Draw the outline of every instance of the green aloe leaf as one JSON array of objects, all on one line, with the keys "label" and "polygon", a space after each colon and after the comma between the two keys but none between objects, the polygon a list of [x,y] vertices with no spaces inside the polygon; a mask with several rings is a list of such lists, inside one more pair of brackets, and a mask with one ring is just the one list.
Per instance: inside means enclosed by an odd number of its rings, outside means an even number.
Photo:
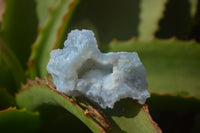
[{"label": "green aloe leaf", "polygon": [[158,30],[159,26],[159,22],[160,20],[163,16],[164,11],[167,0],[141,0],[140,6],[141,10],[139,15],[140,17],[140,22],[138,27],[139,33],[138,39],[141,40],[151,40],[153,37],[156,31]]},{"label": "green aloe leaf", "polygon": [[49,12],[51,9],[58,1],[54,0],[36,0],[37,5],[36,6],[36,11],[38,19],[38,27],[40,27],[44,26],[44,25],[47,20],[49,13]]},{"label": "green aloe leaf", "polygon": [[[82,121],[91,131],[95,132],[119,132],[126,131],[127,133],[138,132],[147,132],[151,133],[162,132],[159,128],[151,118],[150,114],[149,114],[147,105],[142,106],[138,104],[132,100],[128,99],[123,100],[117,103],[114,109],[108,109],[104,110],[100,109],[96,109],[85,101],[81,100],[77,100],[73,97],[71,98],[61,93],[55,89],[53,84],[46,79],[46,81],[42,81],[38,79],[35,81],[28,81],[28,85],[24,86],[24,88],[16,97],[17,104],[21,107],[25,107],[29,110],[34,111],[40,107],[44,107],[44,103],[51,105],[58,105],[62,107],[74,115]],[[102,111],[105,112],[106,116],[101,113]]]},{"label": "green aloe leaf", "polygon": [[64,34],[65,31],[68,25],[69,21],[74,9],[78,2],[78,0],[59,0],[51,10],[46,23],[41,29],[35,43],[34,44],[32,49],[32,53],[29,62],[30,71],[29,69],[30,75],[31,78],[35,77],[36,75],[41,77],[45,77],[47,75],[46,66],[49,60],[50,55],[49,54],[51,50],[59,47],[63,38]]},{"label": "green aloe leaf", "polygon": [[22,81],[24,81],[25,77],[24,79],[24,71],[18,59],[13,52],[6,43],[5,44],[1,37],[0,36],[0,55],[3,59],[9,68],[9,69],[13,76],[16,84],[18,88],[19,88]]},{"label": "green aloe leaf", "polygon": [[6,0],[5,3],[5,11],[2,24],[2,36],[4,40],[9,46],[13,51],[14,53],[18,58],[24,69],[25,67],[26,69],[26,64],[29,56],[30,54],[30,46],[34,41],[36,37],[37,33],[37,18],[35,10],[36,6],[35,0],[19,0],[15,1],[11,0]]},{"label": "green aloe leaf", "polygon": [[[162,133],[161,129],[158,126],[152,119],[149,113],[147,105],[141,105],[137,103],[131,99],[125,99],[118,102],[116,103],[114,109],[109,109],[107,110],[108,114],[111,118],[115,123],[114,127],[113,125],[113,130],[111,130],[111,132],[116,133],[126,132],[127,133]],[[116,125],[119,126],[116,128]]]},{"label": "green aloe leaf", "polygon": [[101,109],[94,102],[92,107],[91,105],[91,100],[90,102],[86,101],[82,101],[86,106],[89,112],[96,112],[96,111],[93,107],[99,108],[99,109],[101,112],[102,110],[104,114],[108,119],[111,125],[111,130],[107,131],[110,133],[120,133],[124,132],[129,133],[147,133],[145,132],[152,133],[162,133],[161,129],[158,126],[152,119],[148,109],[148,107],[146,104],[142,105],[137,103],[137,102],[130,98],[125,98],[115,103],[115,105],[113,109],[108,109],[110,108],[105,109]]},{"label": "green aloe leaf", "polygon": [[33,133],[39,131],[39,127],[40,123],[39,113],[34,113],[30,112],[25,109],[21,109],[19,110],[15,108],[10,107],[10,108],[3,110],[0,111],[0,126],[1,132],[9,133],[13,132],[26,133],[24,132]]},{"label": "green aloe leaf", "polygon": [[120,42],[114,41],[108,46],[102,46],[102,51],[115,51],[113,52],[122,51],[127,51],[131,52],[133,51],[138,52],[139,56],[147,71],[147,80],[149,84],[149,91],[158,94],[165,94],[187,96],[191,96],[200,98],[200,69],[199,71],[200,63],[200,45],[197,43],[192,41],[188,42],[180,41],[175,39],[167,40],[162,40],[154,39],[154,40],[146,42],[134,40],[124,42]]},{"label": "green aloe leaf", "polygon": [[90,115],[88,112],[88,110],[85,110],[78,105],[75,100],[65,95],[58,91],[50,85],[50,82],[46,81],[41,81],[37,79],[35,80],[37,81],[29,81],[29,86],[27,87],[26,85],[25,87],[16,97],[16,101],[19,106],[19,107],[24,108],[24,107],[31,111],[33,111],[37,109],[39,107],[46,103],[48,103],[52,105],[58,105],[64,108],[72,114],[76,116],[78,118],[94,132],[96,133],[105,132],[104,128],[99,125]]}]

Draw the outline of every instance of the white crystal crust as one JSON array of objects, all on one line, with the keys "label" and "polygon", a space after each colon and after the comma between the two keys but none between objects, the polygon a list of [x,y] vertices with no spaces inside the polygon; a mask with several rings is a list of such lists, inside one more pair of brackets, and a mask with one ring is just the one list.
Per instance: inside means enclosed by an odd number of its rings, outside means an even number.
[{"label": "white crystal crust", "polygon": [[55,85],[58,90],[64,93],[74,96],[80,95],[84,95],[90,99],[96,102],[103,108],[110,107],[108,108],[113,108],[115,102],[121,99],[129,97],[138,100],[139,103],[144,104],[146,100],[150,95],[147,90],[148,86],[146,79],[146,71],[139,58],[137,52],[119,52],[101,53],[97,46],[97,42],[92,31],[88,30],[72,30],[68,35],[68,39],[64,43],[64,49],[59,49],[53,50],[50,55],[51,55],[49,62],[47,66],[47,70],[52,76]]}]

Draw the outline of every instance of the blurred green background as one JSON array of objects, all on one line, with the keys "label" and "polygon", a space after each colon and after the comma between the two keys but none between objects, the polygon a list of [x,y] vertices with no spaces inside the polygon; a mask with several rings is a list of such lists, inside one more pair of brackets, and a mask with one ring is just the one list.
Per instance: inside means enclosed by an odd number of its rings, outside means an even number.
[{"label": "blurred green background", "polygon": [[[2,128],[6,120],[2,122],[1,117],[6,119],[10,116],[16,117],[15,112],[26,112],[24,116],[19,116],[23,118],[36,116],[31,124],[39,126],[31,127],[37,132],[51,132],[65,129],[65,124],[72,128],[68,131],[75,131],[72,125],[74,124],[81,127],[81,131],[89,132],[87,127],[75,117],[61,107],[45,105],[37,108],[41,115],[29,112],[27,116],[26,111],[20,111],[18,102],[16,104],[16,94],[20,93],[23,87],[20,85],[27,83],[26,79],[34,80],[36,77],[43,78],[49,76],[46,70],[46,65],[49,58],[49,52],[53,49],[58,48],[62,48],[64,40],[67,39],[67,34],[74,29],[89,29],[94,32],[98,42],[101,52],[133,51],[138,52],[139,56],[147,71],[147,79],[151,96],[147,101],[151,116],[164,133],[196,133],[200,132],[200,43],[200,0],[128,0],[124,1],[120,0],[38,0],[0,0],[0,110],[10,107],[18,106],[14,113],[10,115],[0,112],[0,124]],[[26,119],[22,119],[22,123],[27,123]],[[63,118],[62,115],[69,116]],[[74,120],[70,125],[70,121]]]}]

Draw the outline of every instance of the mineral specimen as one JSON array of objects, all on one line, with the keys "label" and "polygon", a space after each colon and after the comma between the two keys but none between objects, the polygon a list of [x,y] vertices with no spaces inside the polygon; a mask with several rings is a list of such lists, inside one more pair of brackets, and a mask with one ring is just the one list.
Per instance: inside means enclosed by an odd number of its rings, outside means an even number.
[{"label": "mineral specimen", "polygon": [[138,100],[139,103],[144,104],[146,100],[150,95],[147,90],[148,86],[146,79],[146,73],[145,69],[140,60],[137,53],[133,52],[119,52],[101,53],[97,46],[97,42],[92,31],[86,30],[74,30],[69,33],[68,38],[64,43],[64,48],[62,49],[53,50],[51,53],[51,57],[47,67],[48,72],[52,75],[53,80],[58,90],[64,93],[74,96],[83,95],[93,100],[98,103],[101,107],[106,108],[106,107],[113,108],[115,102],[121,99],[129,97]]}]

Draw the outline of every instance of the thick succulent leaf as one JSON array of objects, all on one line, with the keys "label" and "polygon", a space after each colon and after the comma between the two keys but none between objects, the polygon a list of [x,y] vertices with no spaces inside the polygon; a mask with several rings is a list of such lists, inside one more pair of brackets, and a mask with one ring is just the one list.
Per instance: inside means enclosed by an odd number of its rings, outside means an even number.
[{"label": "thick succulent leaf", "polygon": [[114,109],[107,109],[108,115],[111,117],[112,121],[110,122],[114,122],[113,130],[112,130],[109,132],[118,133],[124,132],[129,133],[161,133],[162,131],[152,119],[149,113],[147,105],[140,105],[131,99],[125,99],[118,102],[116,103]]},{"label": "thick succulent leaf", "polygon": [[44,26],[40,31],[36,41],[33,46],[32,51],[32,53],[29,61],[30,71],[29,70],[31,77],[35,77],[36,75],[34,74],[36,74],[41,77],[43,77],[47,75],[46,66],[49,60],[50,55],[49,54],[52,49],[57,48],[58,48],[62,40],[64,33],[69,21],[71,15],[75,7],[78,2],[78,0],[58,0],[56,4],[51,10],[46,23]]},{"label": "thick succulent leaf", "polygon": [[18,59],[13,52],[2,39],[1,37],[0,40],[0,56],[2,57],[9,68],[9,69],[13,76],[16,84],[18,88],[19,87],[20,87],[21,82],[24,81],[24,71]]},{"label": "thick succulent leaf", "polygon": [[37,31],[37,19],[36,15],[35,8],[36,5],[35,0],[19,0],[15,1],[11,0],[6,0],[5,3],[6,6],[2,25],[2,34],[3,38],[13,51],[16,56],[18,57],[20,62],[25,69],[28,58],[30,54],[30,45],[32,44],[36,37]]},{"label": "thick succulent leaf", "polygon": [[54,6],[52,5],[54,5],[59,1],[53,0],[36,0],[37,6],[36,4],[36,9],[38,20],[38,27],[42,27],[45,23],[48,17],[49,10]]},{"label": "thick succulent leaf", "polygon": [[[160,133],[162,132],[160,128],[158,126],[152,119],[149,113],[147,105],[142,105],[137,103],[137,102],[130,98],[125,98],[127,99],[123,99],[115,103],[115,105],[113,109],[108,109],[110,108],[105,109],[101,109],[108,119],[111,125],[111,130],[107,131],[110,133],[120,133],[124,132],[129,133],[147,133],[145,132],[152,133]],[[86,109],[87,108],[89,112],[95,112],[96,114],[96,109],[95,111],[94,107],[99,109],[98,110],[99,112],[101,107],[94,103],[93,104],[90,100],[89,104],[88,101],[84,101],[80,100],[86,105],[87,105]]]},{"label": "thick succulent leaf", "polygon": [[167,40],[161,40],[155,39],[148,42],[144,42],[135,40],[131,40],[126,42],[118,42],[114,41],[108,46],[102,47],[102,51],[127,51],[131,52],[133,51],[138,52],[140,58],[147,71],[147,80],[149,84],[149,91],[154,93],[161,94],[165,94],[165,93],[185,96],[189,96],[200,97],[200,69],[199,71],[200,63],[200,45],[195,42],[190,41],[190,42],[179,41],[175,39]]},{"label": "thick succulent leaf", "polygon": [[3,110],[0,111],[0,126],[1,132],[9,133],[14,132],[20,133],[24,133],[28,132],[29,133],[33,133],[39,131],[39,127],[40,123],[39,113],[34,113],[30,112],[25,109],[21,109],[19,110],[15,108],[10,107],[10,108]]},{"label": "thick succulent leaf", "polygon": [[159,26],[159,21],[163,16],[164,11],[167,0],[141,0],[140,7],[141,10],[139,15],[140,17],[140,21],[138,29],[139,30],[139,34],[138,39],[141,40],[151,40],[153,37],[155,32],[158,30]]},{"label": "thick succulent leaf", "polygon": [[15,106],[15,100],[13,96],[9,94],[7,90],[3,88],[0,88],[0,110],[3,109],[5,109],[11,106]]},{"label": "thick succulent leaf", "polygon": [[98,122],[92,118],[88,110],[86,108],[85,110],[78,105],[75,100],[61,93],[54,88],[46,81],[45,83],[37,79],[37,81],[35,82],[28,81],[30,86],[25,86],[26,89],[23,89],[18,95],[17,93],[16,100],[17,104],[22,108],[24,107],[32,111],[36,110],[37,108],[46,103],[48,103],[52,105],[58,105],[64,108],[72,114],[74,115],[78,118],[95,133],[105,132],[104,128],[98,124]]},{"label": "thick succulent leaf", "polygon": [[[38,79],[35,81],[28,81],[29,85],[23,86],[27,89],[23,89],[16,97],[17,104],[21,107],[25,107],[29,110],[33,111],[39,108],[44,106],[44,103],[51,105],[58,105],[62,107],[74,115],[78,118],[87,126],[94,132],[119,132],[126,131],[127,133],[138,132],[142,132],[149,131],[150,133],[161,132],[159,128],[151,118],[150,114],[149,114],[147,105],[142,106],[130,99],[126,99],[121,101],[117,103],[114,109],[110,109],[102,110],[96,106],[99,106],[95,104],[96,109],[90,104],[89,104],[87,100],[84,100],[81,98],[79,96],[77,101],[74,97],[71,98],[59,92],[52,87],[55,86],[46,79],[46,83]],[[145,125],[147,127],[140,128]],[[102,111],[105,113],[103,116]],[[110,121],[111,123],[113,125],[110,125]]]},{"label": "thick succulent leaf", "polygon": [[191,30],[195,14],[196,14],[197,10],[197,4],[198,0],[169,0],[167,4],[166,5],[166,10],[165,10],[163,19],[160,22],[160,27],[157,33],[156,34],[157,37],[162,38],[169,38],[175,36],[180,39],[189,39],[189,37]]}]

